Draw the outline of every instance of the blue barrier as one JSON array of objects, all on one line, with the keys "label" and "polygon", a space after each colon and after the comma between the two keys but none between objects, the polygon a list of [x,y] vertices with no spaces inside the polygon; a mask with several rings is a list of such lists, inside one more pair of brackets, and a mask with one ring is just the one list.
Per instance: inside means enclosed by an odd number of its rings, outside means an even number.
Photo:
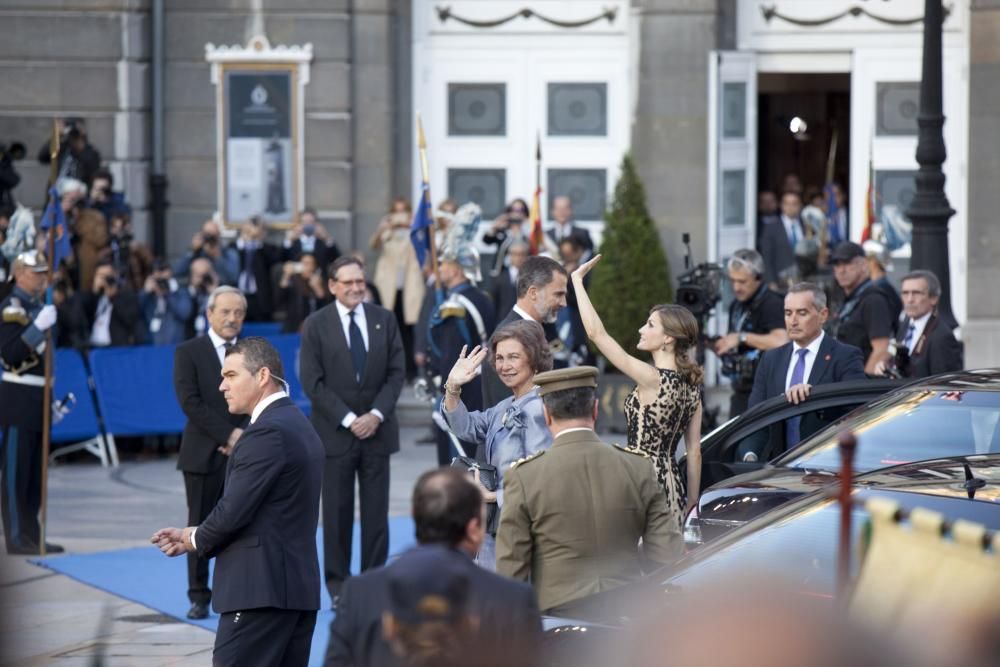
[{"label": "blue barrier", "polygon": [[75,394],[76,402],[72,410],[61,420],[53,425],[51,436],[52,442],[58,443],[85,440],[96,437],[101,433],[95,406],[89,385],[87,370],[80,354],[75,348],[56,349],[54,373],[55,379],[53,400],[61,400],[69,393]]},{"label": "blue barrier", "polygon": [[268,339],[275,347],[279,351],[285,371],[285,379],[289,384],[290,397],[307,416],[311,413],[311,404],[302,387],[299,375],[299,352],[301,345],[301,336],[297,334],[284,334],[268,337]]},{"label": "blue barrier", "polygon": [[90,354],[90,362],[100,409],[103,416],[107,433],[115,435],[152,435],[181,433],[187,420],[177,401],[172,376],[175,345],[107,348],[93,350]]},{"label": "blue barrier", "polygon": [[268,338],[281,335],[282,323],[278,322],[245,322],[241,329],[240,337],[247,337],[256,336]]}]

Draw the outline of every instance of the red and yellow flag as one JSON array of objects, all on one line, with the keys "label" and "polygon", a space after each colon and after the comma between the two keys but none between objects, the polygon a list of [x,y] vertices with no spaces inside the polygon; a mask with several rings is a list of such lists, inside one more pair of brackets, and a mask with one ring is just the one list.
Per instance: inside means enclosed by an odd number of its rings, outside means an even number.
[{"label": "red and yellow flag", "polygon": [[542,190],[540,185],[537,185],[530,208],[530,212],[531,230],[529,236],[530,255],[537,255],[544,249],[544,233],[542,227],[541,204],[541,194]]},{"label": "red and yellow flag", "polygon": [[861,240],[862,243],[871,239],[872,233],[872,227],[876,220],[876,216],[877,194],[874,183],[874,174],[873,163],[870,159],[869,166],[869,175],[868,186],[866,196],[865,223],[862,231]]}]

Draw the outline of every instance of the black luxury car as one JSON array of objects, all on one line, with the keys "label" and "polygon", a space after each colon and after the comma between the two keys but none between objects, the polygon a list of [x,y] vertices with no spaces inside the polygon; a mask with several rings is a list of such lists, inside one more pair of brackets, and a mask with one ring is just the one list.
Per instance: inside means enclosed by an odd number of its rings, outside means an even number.
[{"label": "black luxury car", "polygon": [[[797,593],[812,599],[833,599],[835,588],[838,527],[841,513],[839,503],[822,489],[800,497],[753,520],[637,582],[579,600],[567,606],[569,617],[545,617],[546,639],[550,665],[580,664],[580,655],[594,656],[617,637],[618,630],[650,612],[666,610],[686,592],[713,585],[726,576],[780,575]],[[868,517],[863,502],[872,497],[889,498],[906,511],[919,507],[938,512],[948,520],[962,519],[978,523],[993,531],[1000,529],[1000,454],[939,458],[879,470],[856,477],[852,528],[856,543]],[[860,563],[855,555],[851,574],[856,574]]]},{"label": "black luxury car", "polygon": [[[914,461],[947,456],[1000,453],[1000,369],[991,369],[946,374],[906,384],[882,396],[858,393],[871,402],[842,417],[835,413],[845,406],[829,407],[828,391],[842,400],[851,394],[853,384],[860,393],[865,385],[886,382],[873,380],[817,387],[809,400],[797,406],[782,404],[783,397],[771,400],[747,413],[744,418],[760,415],[759,410],[766,409],[768,425],[761,417],[730,433],[723,446],[724,452],[705,456],[703,494],[686,521],[685,537],[689,548],[708,542],[757,516],[800,495],[835,481],[841,464],[837,436],[843,431],[852,431],[859,439],[853,467],[856,473],[866,473]],[[741,438],[767,437],[776,450],[783,437],[783,420],[795,415],[815,415],[814,422],[828,423],[795,448],[777,456],[767,464],[732,461]]]}]

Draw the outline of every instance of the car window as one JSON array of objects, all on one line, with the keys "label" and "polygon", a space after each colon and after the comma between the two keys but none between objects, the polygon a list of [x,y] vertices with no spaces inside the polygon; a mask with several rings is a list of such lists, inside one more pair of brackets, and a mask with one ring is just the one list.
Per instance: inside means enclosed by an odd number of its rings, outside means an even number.
[{"label": "car window", "polygon": [[855,456],[855,469],[863,472],[914,461],[949,456],[995,453],[1000,451],[1000,392],[911,390],[899,392],[849,416],[835,429],[831,429],[775,462],[782,466],[836,470],[840,468],[840,455],[837,438],[839,432],[846,429],[855,433],[859,444]]},{"label": "car window", "polygon": [[[795,567],[781,570],[788,576],[794,577],[794,584],[802,587],[805,592],[827,595],[833,590],[836,567],[836,545],[840,516],[839,506],[833,499],[821,502],[808,503],[798,510],[708,554],[704,558],[690,562],[691,566],[678,573],[674,573],[666,582],[683,588],[711,584],[736,572],[773,572],[777,563],[795,563]],[[854,509],[852,528],[856,537],[867,516],[863,507]]]},{"label": "car window", "polygon": [[[737,440],[726,452],[724,460],[733,461],[741,461],[747,452],[753,451],[761,461],[768,461],[783,453],[786,449],[786,440],[785,419],[767,425]],[[816,409],[804,409],[798,413],[800,417],[800,442],[835,422],[860,404],[856,402],[848,404]],[[809,404],[802,404],[803,409]]]}]

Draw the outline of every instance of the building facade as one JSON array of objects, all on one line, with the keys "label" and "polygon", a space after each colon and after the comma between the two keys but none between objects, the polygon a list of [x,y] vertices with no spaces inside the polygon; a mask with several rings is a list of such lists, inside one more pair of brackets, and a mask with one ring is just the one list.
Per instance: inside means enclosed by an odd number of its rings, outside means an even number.
[{"label": "building facade", "polygon": [[[432,198],[476,199],[489,218],[514,196],[529,198],[536,187],[535,149],[540,143],[543,201],[562,194],[572,197],[578,218],[600,236],[601,214],[613,190],[622,153],[632,151],[647,186],[648,203],[675,273],[683,266],[682,233],[691,234],[693,259],[718,259],[754,241],[757,191],[778,186],[785,172],[799,173],[805,186],[824,186],[829,172],[848,189],[852,237],[859,239],[870,180],[884,205],[905,207],[913,188],[923,0],[417,0],[169,0],[164,3],[163,120],[167,255],[181,254],[198,225],[218,211],[216,91],[205,55],[206,44],[244,45],[261,33],[275,46],[313,45],[309,84],[303,88],[304,203],[317,208],[341,247],[362,247],[395,195],[415,196],[421,176],[413,132],[418,111],[426,128]],[[4,0],[0,12],[8,36],[0,45],[0,143],[19,139],[29,145],[29,159],[15,164],[24,179],[15,194],[25,203],[41,208],[47,169],[30,159],[45,141],[54,116],[80,116],[134,207],[137,233],[149,237],[149,179],[154,163],[151,81],[156,1],[140,0]],[[1000,231],[992,220],[999,207],[1000,154],[995,144],[1000,118],[1000,0],[947,1],[944,34],[946,193],[956,213],[949,226],[953,310],[962,326],[969,367],[1000,364],[1000,298],[991,288],[1000,273]],[[794,117],[810,128],[796,138],[788,127]]]}]

